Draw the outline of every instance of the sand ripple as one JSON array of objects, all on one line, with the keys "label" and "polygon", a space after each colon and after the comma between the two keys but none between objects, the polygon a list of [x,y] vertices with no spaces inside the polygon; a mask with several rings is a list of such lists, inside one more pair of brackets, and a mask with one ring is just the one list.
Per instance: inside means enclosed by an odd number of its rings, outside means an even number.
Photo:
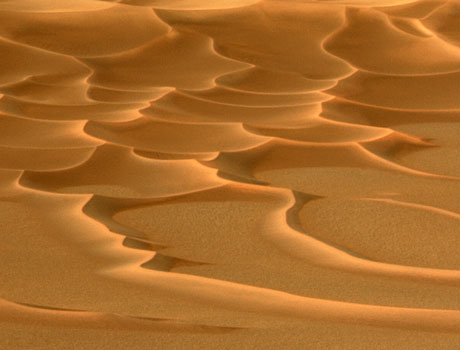
[{"label": "sand ripple", "polygon": [[460,227],[460,86],[460,3],[456,0],[317,0],[167,0],[11,0],[0,1],[0,202],[2,241],[1,252],[0,349],[326,349],[460,349],[460,258],[458,254]]}]

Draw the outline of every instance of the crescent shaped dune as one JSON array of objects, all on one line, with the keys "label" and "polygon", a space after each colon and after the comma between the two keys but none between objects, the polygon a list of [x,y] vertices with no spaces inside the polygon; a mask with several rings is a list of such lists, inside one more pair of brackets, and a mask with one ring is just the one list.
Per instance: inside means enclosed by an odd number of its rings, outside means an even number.
[{"label": "crescent shaped dune", "polygon": [[460,0],[0,0],[0,350],[148,350],[293,349],[379,350],[460,349]]}]

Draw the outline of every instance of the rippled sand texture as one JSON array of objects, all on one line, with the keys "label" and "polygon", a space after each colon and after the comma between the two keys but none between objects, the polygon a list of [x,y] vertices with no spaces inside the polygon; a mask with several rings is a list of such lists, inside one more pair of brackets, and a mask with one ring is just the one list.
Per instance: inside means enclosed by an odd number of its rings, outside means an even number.
[{"label": "rippled sand texture", "polygon": [[0,257],[0,349],[460,349],[460,0],[438,0],[259,0],[0,0]]}]

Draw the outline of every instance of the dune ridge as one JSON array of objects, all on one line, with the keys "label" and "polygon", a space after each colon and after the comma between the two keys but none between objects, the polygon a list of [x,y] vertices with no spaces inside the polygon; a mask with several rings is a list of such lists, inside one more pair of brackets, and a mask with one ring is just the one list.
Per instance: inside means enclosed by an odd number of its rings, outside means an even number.
[{"label": "dune ridge", "polygon": [[458,160],[460,141],[460,2],[456,0],[221,0],[212,2],[201,0],[4,0],[0,4],[0,145],[1,287],[0,306],[0,349],[148,349],[155,347],[166,349],[412,349],[429,348],[458,349],[460,345],[460,258],[457,252],[460,241],[460,166]]}]

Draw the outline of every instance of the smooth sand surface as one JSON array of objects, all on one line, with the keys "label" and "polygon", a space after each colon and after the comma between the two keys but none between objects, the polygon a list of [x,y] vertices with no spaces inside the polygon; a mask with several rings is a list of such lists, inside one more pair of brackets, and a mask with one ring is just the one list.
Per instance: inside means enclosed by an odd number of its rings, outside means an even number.
[{"label": "smooth sand surface", "polygon": [[460,0],[0,0],[0,350],[249,349],[460,349]]}]

